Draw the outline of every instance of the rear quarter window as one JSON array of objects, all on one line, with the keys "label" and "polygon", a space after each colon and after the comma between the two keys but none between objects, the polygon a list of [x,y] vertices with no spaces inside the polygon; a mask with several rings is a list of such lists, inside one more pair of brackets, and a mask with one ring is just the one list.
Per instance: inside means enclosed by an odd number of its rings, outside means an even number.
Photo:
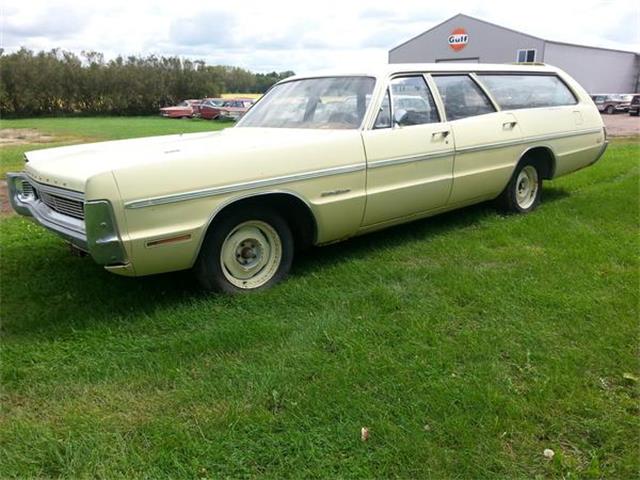
[{"label": "rear quarter window", "polygon": [[564,82],[554,75],[480,74],[478,76],[487,89],[503,110],[573,105],[577,104],[577,99]]}]

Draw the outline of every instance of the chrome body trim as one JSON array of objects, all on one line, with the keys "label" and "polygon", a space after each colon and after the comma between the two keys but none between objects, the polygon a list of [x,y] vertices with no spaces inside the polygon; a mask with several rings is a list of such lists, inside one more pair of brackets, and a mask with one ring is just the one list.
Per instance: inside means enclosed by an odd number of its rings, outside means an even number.
[{"label": "chrome body trim", "polygon": [[241,183],[215,187],[194,191],[140,200],[131,201],[125,203],[125,208],[131,209],[142,208],[150,206],[172,203],[207,197],[216,196],[241,191],[273,186],[291,182],[307,180],[327,176],[343,174],[366,170],[366,164],[363,163],[307,172]]},{"label": "chrome body trim", "polygon": [[450,156],[454,156],[455,152],[453,148],[447,150],[437,151],[429,154],[413,155],[373,161],[368,163],[368,168],[372,169],[394,165],[397,165],[422,161]]},{"label": "chrome body trim", "polygon": [[600,133],[602,131],[600,127],[593,128],[568,132],[562,132],[555,134],[550,134],[533,136],[507,141],[460,148],[456,148],[456,154],[461,153],[466,153],[512,146],[526,144],[534,142],[552,140],[596,133]]},{"label": "chrome body trim", "polygon": [[[84,195],[78,192],[54,187],[37,182],[25,173],[7,173],[7,181],[9,192],[9,201],[16,212],[21,215],[31,217],[40,225],[52,231],[76,247],[90,254],[99,265],[125,264],[126,258],[124,246],[118,231],[112,205],[108,200],[102,200],[85,202]],[[85,213],[85,220],[60,213],[54,210],[42,201],[37,195],[31,194],[25,195],[18,188],[18,183],[26,182],[32,185],[36,191],[82,202]]]},{"label": "chrome body trim", "polygon": [[321,192],[320,197],[325,197],[337,195],[349,193],[352,189],[337,189],[337,190]]},{"label": "chrome body trim", "polygon": [[299,181],[312,179],[320,177],[351,173],[371,168],[379,168],[387,166],[420,161],[473,152],[526,144],[534,142],[552,140],[602,132],[601,128],[591,128],[589,129],[579,130],[548,135],[541,135],[494,143],[439,151],[425,155],[416,155],[379,160],[366,164],[356,164],[330,168],[259,180],[215,187],[162,196],[130,201],[125,203],[125,209],[135,209],[221,195],[242,191],[274,186]]},{"label": "chrome body trim", "polygon": [[62,197],[77,201],[84,202],[84,193],[76,191],[53,186],[39,182],[33,178],[28,172],[23,172],[19,174],[24,176],[26,180],[34,186],[38,190],[52,195],[56,195]]},{"label": "chrome body trim", "polygon": [[101,265],[120,265],[126,263],[126,253],[118,230],[113,208],[110,202],[106,200],[98,200],[85,203],[85,209],[86,215],[85,226],[88,250],[95,262]]},{"label": "chrome body trim", "polygon": [[[36,183],[36,189],[39,189],[42,184],[35,182],[25,174],[21,173],[7,173],[7,182],[9,190],[9,200],[14,210],[21,215],[31,217],[38,223],[44,227],[52,231],[82,250],[88,251],[86,234],[84,221],[79,219],[58,213],[42,202],[39,198],[32,196],[28,198],[23,197],[17,189],[16,185],[17,181],[24,181]],[[58,189],[54,187],[48,187],[45,191],[61,196],[68,194],[69,190]],[[78,200],[77,192],[73,192],[77,194],[73,199]]]}]

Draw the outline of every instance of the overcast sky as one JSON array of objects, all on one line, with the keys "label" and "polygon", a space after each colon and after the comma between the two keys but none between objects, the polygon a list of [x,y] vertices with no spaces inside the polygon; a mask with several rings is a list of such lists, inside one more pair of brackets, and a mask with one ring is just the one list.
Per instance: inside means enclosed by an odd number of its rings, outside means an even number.
[{"label": "overcast sky", "polygon": [[293,70],[299,73],[320,69],[352,67],[386,63],[389,49],[458,13],[463,13],[547,39],[628,50],[640,51],[640,2],[628,0],[578,0],[495,1],[361,0],[317,0],[313,1],[249,0],[240,1],[186,0],[1,0],[2,16],[0,30],[0,43],[8,52],[23,46],[35,50],[59,47],[80,53],[83,49],[101,51],[109,58],[121,54],[162,54],[204,59],[211,64],[237,65],[256,71]]}]

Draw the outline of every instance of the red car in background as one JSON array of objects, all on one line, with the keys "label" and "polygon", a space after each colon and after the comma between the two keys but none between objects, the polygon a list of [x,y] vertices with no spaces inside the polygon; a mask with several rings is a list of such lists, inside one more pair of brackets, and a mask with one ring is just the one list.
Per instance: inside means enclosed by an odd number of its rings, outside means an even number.
[{"label": "red car in background", "polygon": [[219,115],[218,109],[220,108],[225,104],[226,100],[221,98],[207,98],[202,101],[199,109],[200,117],[206,119],[210,119],[217,118]]},{"label": "red car in background", "polygon": [[253,100],[249,99],[230,99],[226,100],[218,99],[210,99],[202,104],[200,111],[201,118],[206,119],[218,119],[229,118],[235,120],[239,119],[253,104]]},{"label": "red car in background", "polygon": [[193,99],[185,100],[177,105],[176,106],[166,107],[160,109],[160,115],[167,118],[190,118],[196,116],[200,113],[200,108],[201,100]]}]

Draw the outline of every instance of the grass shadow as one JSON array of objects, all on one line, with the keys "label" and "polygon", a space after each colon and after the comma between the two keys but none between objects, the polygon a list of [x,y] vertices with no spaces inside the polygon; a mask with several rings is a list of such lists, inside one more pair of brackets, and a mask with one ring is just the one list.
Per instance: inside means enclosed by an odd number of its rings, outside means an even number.
[{"label": "grass shadow", "polygon": [[[70,321],[76,329],[83,323],[98,320],[105,321],[138,318],[154,314],[165,309],[205,300],[213,305],[234,305],[239,297],[210,294],[200,289],[190,270],[137,278],[123,277],[104,271],[89,258],[71,257],[63,243],[54,248],[49,241],[35,248],[27,247],[21,242],[3,248],[2,305],[5,319],[1,331],[15,335],[61,327],[60,323]],[[427,240],[451,231],[475,225],[485,218],[500,215],[491,203],[487,202],[389,228],[318,249],[314,248],[299,255],[294,263],[291,281],[353,257],[366,257],[384,249],[392,248],[414,240]],[[562,189],[545,189],[544,196],[546,202],[552,202],[566,198],[570,194]],[[13,320],[12,311],[21,311],[20,319]],[[75,318],[68,319],[69,312],[74,312]]]},{"label": "grass shadow", "polygon": [[[503,214],[497,209],[493,202],[489,201],[425,218],[398,225],[364,235],[352,238],[346,241],[322,247],[322,252],[318,256],[316,247],[297,256],[293,271],[295,275],[304,275],[319,268],[339,262],[347,257],[354,256],[360,257],[372,254],[381,249],[392,248],[416,239],[425,240],[459,229],[472,226],[479,223],[482,219]],[[562,188],[545,188],[543,192],[543,202],[550,203],[561,200],[570,196],[570,192]]]}]

